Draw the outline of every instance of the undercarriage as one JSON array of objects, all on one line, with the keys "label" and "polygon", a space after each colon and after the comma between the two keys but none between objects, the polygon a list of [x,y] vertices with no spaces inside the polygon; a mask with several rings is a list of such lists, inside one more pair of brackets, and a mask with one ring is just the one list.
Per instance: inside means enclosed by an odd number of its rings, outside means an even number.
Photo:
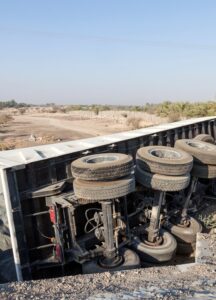
[{"label": "undercarriage", "polygon": [[[216,163],[213,145],[215,136],[215,119],[177,127],[145,136],[100,146],[87,150],[76,150],[62,155],[60,151],[67,151],[59,145],[56,149],[58,155],[47,158],[44,149],[31,152],[40,160],[34,161],[11,165],[2,170],[2,191],[6,205],[6,211],[10,229],[17,280],[25,280],[109,271],[132,269],[157,265],[171,265],[183,261],[193,261],[193,256],[196,246],[196,235],[201,232],[208,232],[215,227],[214,220],[205,219],[203,212],[215,203],[216,195]],[[204,150],[203,162],[196,158],[196,153],[187,158],[188,151],[180,149],[183,143],[185,147],[200,148],[204,142]],[[97,166],[107,164],[112,167],[102,171]],[[206,141],[191,139],[201,135],[210,140]],[[201,132],[211,133],[211,139],[205,135]],[[154,157],[153,162],[148,161],[149,157]],[[79,161],[79,165],[73,166],[75,161]],[[83,172],[83,165],[89,165]],[[175,146],[177,141],[182,141],[179,145]],[[161,162],[169,160],[168,165]],[[28,160],[29,151],[24,160]],[[180,158],[182,151],[186,153]]]}]

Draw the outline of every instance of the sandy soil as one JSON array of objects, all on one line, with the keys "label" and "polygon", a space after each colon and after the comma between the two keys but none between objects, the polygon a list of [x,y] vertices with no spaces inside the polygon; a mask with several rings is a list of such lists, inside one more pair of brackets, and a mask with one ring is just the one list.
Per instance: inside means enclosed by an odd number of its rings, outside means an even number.
[{"label": "sandy soil", "polygon": [[[149,114],[137,112],[113,111],[107,111],[101,112],[97,115],[90,111],[74,111],[66,114],[64,113],[34,113],[32,112],[21,115],[13,115],[13,120],[0,127],[0,137],[2,146],[2,150],[32,146],[39,144],[45,144],[63,141],[73,140],[97,136],[136,129],[134,125],[127,121],[133,119],[139,120],[139,127],[145,127],[165,122],[166,120]],[[34,138],[30,138],[31,134]],[[10,110],[9,113],[13,113]]]}]

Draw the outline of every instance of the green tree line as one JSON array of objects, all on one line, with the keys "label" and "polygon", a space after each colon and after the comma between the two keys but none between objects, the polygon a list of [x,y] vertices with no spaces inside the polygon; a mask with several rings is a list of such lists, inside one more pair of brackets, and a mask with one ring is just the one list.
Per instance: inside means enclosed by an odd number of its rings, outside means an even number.
[{"label": "green tree line", "polygon": [[7,108],[16,108],[27,107],[31,105],[24,103],[18,103],[14,100],[10,100],[8,101],[0,101],[0,109]]}]

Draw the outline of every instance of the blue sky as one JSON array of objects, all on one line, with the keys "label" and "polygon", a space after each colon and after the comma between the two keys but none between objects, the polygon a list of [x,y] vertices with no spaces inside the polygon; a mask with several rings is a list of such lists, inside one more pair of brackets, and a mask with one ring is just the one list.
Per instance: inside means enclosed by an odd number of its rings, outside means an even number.
[{"label": "blue sky", "polygon": [[147,102],[171,101],[184,100],[189,101],[216,100],[216,0],[89,0],[34,0],[0,0],[0,100],[7,100],[14,99],[31,103],[45,103],[49,102],[83,104],[99,103],[104,104],[114,104],[141,105]]}]

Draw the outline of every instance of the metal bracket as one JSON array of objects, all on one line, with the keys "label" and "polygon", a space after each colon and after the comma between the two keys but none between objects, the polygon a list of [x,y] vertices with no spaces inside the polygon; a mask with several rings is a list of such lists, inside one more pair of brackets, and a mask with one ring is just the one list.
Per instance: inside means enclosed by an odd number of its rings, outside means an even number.
[{"label": "metal bracket", "polygon": [[198,178],[196,177],[192,177],[192,179],[190,185],[189,190],[186,197],[182,211],[181,216],[181,222],[184,222],[185,221],[187,217],[187,213],[191,197],[194,192],[195,192],[198,180]]},{"label": "metal bracket", "polygon": [[165,200],[165,192],[160,191],[156,191],[155,193],[155,197],[153,205],[152,210],[151,216],[150,223],[148,230],[148,241],[151,242],[155,242],[155,240],[158,236],[159,228],[161,207]]},{"label": "metal bracket", "polygon": [[29,198],[33,198],[46,197],[56,195],[62,193],[66,185],[66,181],[61,182],[57,183],[44,187],[44,188],[37,189],[29,192],[27,194],[28,199]]}]

